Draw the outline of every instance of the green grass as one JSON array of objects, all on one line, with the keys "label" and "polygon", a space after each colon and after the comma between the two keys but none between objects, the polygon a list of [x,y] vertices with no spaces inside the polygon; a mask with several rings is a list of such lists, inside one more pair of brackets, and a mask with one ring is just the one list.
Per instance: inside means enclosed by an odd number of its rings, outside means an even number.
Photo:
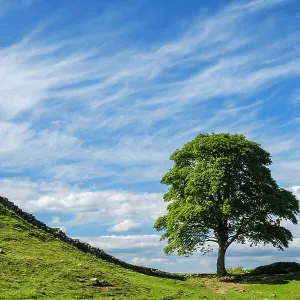
[{"label": "green grass", "polygon": [[[182,299],[230,299],[272,299],[272,293],[276,293],[278,299],[300,299],[300,285],[299,281],[300,275],[276,277],[274,282],[267,281],[272,277],[232,277],[225,279],[228,281],[222,281],[214,277],[203,277],[195,278],[191,277],[184,281],[157,278],[130,271],[82,252],[44,232],[37,229],[0,205],[0,247],[3,251],[0,255],[0,299],[116,299],[159,299],[163,300]],[[112,286],[105,289],[93,286],[91,279],[96,277],[107,282]]]}]

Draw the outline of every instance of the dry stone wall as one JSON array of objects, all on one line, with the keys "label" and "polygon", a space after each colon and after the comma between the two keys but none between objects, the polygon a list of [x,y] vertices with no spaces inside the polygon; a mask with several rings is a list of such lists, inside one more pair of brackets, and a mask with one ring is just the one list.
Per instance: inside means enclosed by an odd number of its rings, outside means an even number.
[{"label": "dry stone wall", "polygon": [[134,265],[121,260],[107,253],[101,249],[92,246],[77,239],[70,238],[62,231],[58,228],[49,227],[44,223],[36,219],[35,216],[29,213],[25,212],[13,203],[6,198],[0,196],[0,203],[8,209],[12,211],[24,220],[40,229],[45,231],[51,234],[57,238],[73,246],[83,252],[91,254],[99,258],[109,262],[113,263],[122,267],[128,269],[144,274],[157,277],[175,279],[182,280],[185,278],[178,274],[170,273],[162,271],[157,269]]}]

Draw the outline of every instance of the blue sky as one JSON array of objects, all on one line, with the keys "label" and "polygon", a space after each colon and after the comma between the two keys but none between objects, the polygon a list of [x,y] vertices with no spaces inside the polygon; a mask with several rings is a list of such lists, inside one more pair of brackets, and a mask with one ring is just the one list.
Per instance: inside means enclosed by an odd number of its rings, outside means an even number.
[{"label": "blue sky", "polygon": [[[168,158],[172,152],[200,133],[221,132],[240,133],[259,143],[273,155],[272,174],[280,185],[291,190],[300,200],[300,87],[300,2],[293,0],[211,1],[158,1],[116,1],[0,0],[1,65],[0,98],[0,193],[51,226],[63,227],[68,235],[81,238],[129,262],[173,271],[206,272],[215,270],[215,252],[207,255],[197,254],[189,258],[180,258],[175,255],[167,256],[162,253],[163,244],[152,227],[155,219],[166,211],[162,197],[167,188],[158,182],[172,165]],[[227,265],[251,267],[277,260],[289,260],[300,261],[300,229],[287,223],[295,237],[290,248],[283,253],[268,247],[250,248],[246,245],[233,245],[228,254]]]}]

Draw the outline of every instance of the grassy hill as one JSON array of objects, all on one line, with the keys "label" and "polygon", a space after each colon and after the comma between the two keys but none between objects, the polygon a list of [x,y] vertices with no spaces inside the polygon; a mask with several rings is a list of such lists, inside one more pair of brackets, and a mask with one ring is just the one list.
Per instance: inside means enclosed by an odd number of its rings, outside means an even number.
[{"label": "grassy hill", "polygon": [[[121,267],[85,253],[68,244],[63,242],[52,235],[31,225],[0,204],[0,299],[146,299],[160,299],[164,300],[179,299],[272,299],[276,293],[277,299],[300,299],[300,276],[296,274],[273,277],[251,277],[252,279],[232,277],[226,279],[227,281],[222,281],[214,277],[188,277],[185,281],[179,280],[158,278],[138,273]],[[103,287],[95,283],[95,278],[102,282]]]}]

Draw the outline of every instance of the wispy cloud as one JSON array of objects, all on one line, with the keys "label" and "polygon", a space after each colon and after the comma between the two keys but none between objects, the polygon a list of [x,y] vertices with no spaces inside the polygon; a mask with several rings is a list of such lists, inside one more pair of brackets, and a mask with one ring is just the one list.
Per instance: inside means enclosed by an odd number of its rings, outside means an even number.
[{"label": "wispy cloud", "polygon": [[[253,106],[251,96],[287,78],[298,76],[300,72],[297,62],[300,58],[299,52],[292,48],[287,56],[287,46],[299,41],[299,33],[261,40],[271,31],[276,30],[265,25],[263,20],[251,26],[261,30],[255,35],[241,25],[257,13],[287,1],[254,1],[230,5],[216,14],[194,20],[176,39],[167,42],[159,41],[149,49],[142,46],[109,52],[109,37],[101,41],[101,46],[90,36],[62,41],[43,37],[43,30],[30,35],[17,43],[1,49],[2,64],[0,85],[3,126],[9,127],[6,135],[7,145],[14,145],[3,158],[2,167],[8,170],[17,170],[21,173],[35,167],[43,177],[69,180],[73,182],[106,176],[118,177],[109,165],[132,166],[130,173],[135,169],[140,172],[134,164],[146,164],[156,172],[166,159],[172,150],[180,146],[190,136],[204,130],[209,131],[238,131],[248,134],[260,128],[254,115],[243,116],[244,110]],[[214,102],[211,114],[207,114],[207,106],[204,101]],[[160,177],[163,171],[158,171],[157,175],[145,176],[145,181]],[[190,110],[195,104],[199,112],[198,116],[193,115]],[[158,146],[171,139],[164,151]],[[264,102],[259,101],[256,108],[264,109]],[[230,96],[233,107],[226,105]],[[143,178],[139,174],[135,179]],[[164,126],[156,127],[163,122]],[[114,34],[116,29],[111,27]]]},{"label": "wispy cloud", "polygon": [[300,90],[296,89],[298,90],[296,90],[292,93],[291,100],[294,105],[298,105],[298,104],[300,101]]}]

